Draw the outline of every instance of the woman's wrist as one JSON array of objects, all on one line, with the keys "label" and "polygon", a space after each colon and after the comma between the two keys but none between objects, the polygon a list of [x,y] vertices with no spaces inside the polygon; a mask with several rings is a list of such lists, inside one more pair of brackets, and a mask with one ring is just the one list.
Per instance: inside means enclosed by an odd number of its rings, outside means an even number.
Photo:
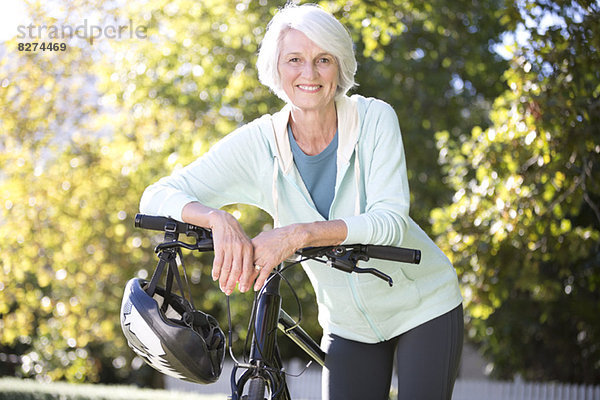
[{"label": "woman's wrist", "polygon": [[211,229],[218,224],[222,223],[223,219],[227,217],[225,214],[230,215],[224,211],[206,206],[198,202],[190,202],[184,206],[181,213],[183,221],[195,225],[205,228]]},{"label": "woman's wrist", "polygon": [[294,243],[297,250],[301,248],[313,246],[331,246],[340,244],[345,240],[347,233],[347,228],[345,223],[341,220],[331,220],[329,221],[322,221],[307,223],[301,223],[290,225],[293,230],[293,234],[295,239]]},{"label": "woman's wrist", "polygon": [[222,225],[226,221],[228,217],[234,218],[232,215],[223,210],[217,209],[211,209],[206,213],[206,217],[208,222],[208,229],[212,229],[216,226]]},{"label": "woman's wrist", "polygon": [[310,224],[304,223],[298,223],[287,226],[286,229],[290,229],[291,242],[293,245],[294,251],[298,250],[302,248],[307,247],[310,240],[310,229],[306,226]]}]

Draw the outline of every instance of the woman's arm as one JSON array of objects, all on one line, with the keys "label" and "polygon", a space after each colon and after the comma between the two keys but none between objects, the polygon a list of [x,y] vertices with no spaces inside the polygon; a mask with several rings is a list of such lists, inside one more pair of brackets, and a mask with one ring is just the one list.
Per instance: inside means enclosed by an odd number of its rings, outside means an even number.
[{"label": "woman's arm", "polygon": [[[259,290],[264,284],[272,269],[291,256],[299,249],[311,246],[331,246],[339,244],[346,238],[347,233],[346,224],[340,220],[323,221],[294,224],[260,233],[254,239],[250,240],[237,220],[230,214],[224,211],[206,206],[196,202],[192,202],[183,207],[182,218],[184,222],[211,229],[215,247],[212,274],[213,280],[219,280],[220,289],[228,295],[232,293],[238,283],[240,292],[246,292],[255,278],[254,290]],[[255,270],[254,265],[258,265],[262,267],[260,271]]]},{"label": "woman's arm", "polygon": [[[212,273],[213,280],[219,280],[220,289],[228,295],[232,293],[238,281],[240,292],[246,292],[255,278],[254,290],[259,290],[264,284],[272,269],[291,256],[299,249],[311,246],[331,246],[339,244],[346,238],[347,233],[346,224],[340,220],[323,221],[294,224],[260,233],[254,239],[250,240],[237,220],[230,214],[224,211],[206,206],[196,202],[190,202],[183,208],[182,217],[184,222],[211,229],[215,246]],[[254,265],[258,265],[262,267],[260,271],[255,270]]]},{"label": "woman's arm", "polygon": [[399,246],[402,242],[410,220],[409,216],[410,198],[406,166],[406,160],[399,123],[395,112],[391,106],[379,100],[372,100],[366,112],[358,148],[358,155],[360,162],[361,177],[364,188],[365,197],[361,214],[340,217],[346,224],[349,233],[342,244],[356,244],[356,243]]},{"label": "woman's arm", "polygon": [[190,202],[182,209],[182,218],[184,222],[211,229],[214,243],[214,256],[212,272],[213,281],[219,279],[219,285],[222,291],[228,295],[232,293],[238,281],[240,282],[240,291],[244,292],[248,290],[251,281],[256,277],[257,273],[254,268],[252,243],[237,220],[228,212],[206,206],[198,202]]},{"label": "woman's arm", "polygon": [[[272,269],[294,254],[296,250],[306,247],[313,246],[331,246],[339,244],[343,242],[347,235],[347,231],[346,224],[341,220],[332,220],[328,221],[320,221],[308,223],[302,223],[294,224],[261,233],[251,240],[254,250],[254,264],[262,267],[255,283],[254,290],[259,290],[264,284]],[[243,282],[240,281],[240,288]]]},{"label": "woman's arm", "polygon": [[271,182],[266,179],[272,176],[272,156],[260,130],[255,124],[251,123],[242,127],[223,138],[206,153],[190,164],[175,171],[169,176],[163,178],[146,188],[140,202],[140,211],[147,214],[165,216],[182,221],[182,208],[193,201],[218,210],[225,205],[239,203],[265,206],[268,200],[263,182]]},{"label": "woman's arm", "polygon": [[212,272],[213,279],[218,280],[222,290],[229,295],[239,279],[242,283],[240,287],[244,291],[250,289],[250,283],[256,275],[253,264],[252,244],[237,220],[230,214],[219,209],[224,205],[234,203],[265,204],[265,188],[261,186],[261,182],[266,182],[265,175],[272,176],[272,161],[267,147],[262,139],[261,132],[252,125],[247,125],[223,139],[208,152],[191,164],[158,181],[146,189],[140,202],[140,211],[147,214],[164,216],[212,229],[215,246],[215,256]]}]

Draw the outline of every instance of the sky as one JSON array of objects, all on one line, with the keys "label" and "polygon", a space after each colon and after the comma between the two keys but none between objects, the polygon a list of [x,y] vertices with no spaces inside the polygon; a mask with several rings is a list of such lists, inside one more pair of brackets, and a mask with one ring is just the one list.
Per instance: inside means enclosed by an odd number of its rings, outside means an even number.
[{"label": "sky", "polygon": [[20,0],[2,0],[0,4],[0,42],[10,39],[18,33],[17,30],[18,25],[27,25],[29,22],[27,16],[24,2]]},{"label": "sky", "polygon": [[[25,4],[23,0],[0,0],[0,42],[10,39],[18,33],[17,29],[19,25],[27,26],[30,22],[26,14]],[[529,37],[528,33],[526,28],[531,28],[531,24],[536,24],[532,21],[527,21],[527,27],[522,24],[517,28],[516,32],[508,32],[502,36],[502,42],[494,46],[494,50],[506,59],[512,58],[511,48],[515,42],[521,45],[525,44]],[[549,14],[543,17],[538,29],[545,29],[549,26],[554,25],[561,25],[561,20]],[[48,4],[50,10],[60,13],[60,7],[55,8]],[[61,0],[49,0],[50,3],[60,4]],[[596,1],[600,4],[600,0]]]}]

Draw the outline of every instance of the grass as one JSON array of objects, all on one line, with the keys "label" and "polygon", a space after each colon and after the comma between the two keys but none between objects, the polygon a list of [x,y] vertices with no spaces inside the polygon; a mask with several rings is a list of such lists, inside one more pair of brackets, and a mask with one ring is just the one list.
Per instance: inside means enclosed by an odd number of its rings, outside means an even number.
[{"label": "grass", "polygon": [[222,400],[226,399],[226,395],[203,395],[186,392],[180,392],[150,389],[143,389],[133,386],[90,384],[73,384],[61,382],[43,383],[33,380],[4,377],[0,379],[0,400],[115,400]]}]

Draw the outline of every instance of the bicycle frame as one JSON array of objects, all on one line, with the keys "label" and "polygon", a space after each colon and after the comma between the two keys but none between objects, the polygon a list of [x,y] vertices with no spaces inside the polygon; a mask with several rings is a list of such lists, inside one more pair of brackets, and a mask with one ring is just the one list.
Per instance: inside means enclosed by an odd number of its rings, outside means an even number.
[{"label": "bicycle frame", "polygon": [[[282,331],[315,361],[323,367],[325,363],[325,354],[314,340],[281,308],[280,284],[282,277],[280,273],[284,268],[283,262],[270,276],[253,304],[253,335],[249,361],[245,363],[236,363],[231,375],[232,400],[243,400],[242,393],[247,382],[252,397],[262,399],[266,383],[273,399],[282,400],[291,400],[287,385],[277,342],[277,328]],[[336,269],[350,273],[369,273],[382,279],[392,286],[393,282],[391,277],[374,268],[357,268],[358,261],[368,261],[370,257],[414,264],[419,264],[422,255],[419,250],[385,246],[357,244],[359,245],[312,247],[299,250],[296,254],[305,259],[312,259],[327,258],[322,262]],[[214,248],[210,231],[200,227],[173,220],[169,218],[136,214],[135,227],[165,232],[165,241],[156,247],[155,252],[173,248],[185,248],[189,250],[210,251]],[[190,244],[178,241],[178,236],[181,232],[195,239],[195,243]],[[247,369],[237,380],[238,368]]]},{"label": "bicycle frame", "polygon": [[[265,380],[274,398],[282,400],[291,400],[284,373],[282,371],[282,364],[277,343],[277,329],[281,330],[314,360],[322,366],[324,366],[325,354],[316,343],[281,307],[281,300],[280,289],[281,277],[276,273],[272,273],[254,305],[256,312],[254,324],[254,335],[250,352],[249,363],[234,367],[231,377],[232,400],[240,400],[245,383],[251,378],[259,377]],[[236,382],[237,371],[240,367],[247,369]]]},{"label": "bicycle frame", "polygon": [[307,354],[316,362],[323,367],[325,364],[325,352],[323,352],[318,344],[282,309],[280,309],[278,328],[281,331],[293,341]]}]

